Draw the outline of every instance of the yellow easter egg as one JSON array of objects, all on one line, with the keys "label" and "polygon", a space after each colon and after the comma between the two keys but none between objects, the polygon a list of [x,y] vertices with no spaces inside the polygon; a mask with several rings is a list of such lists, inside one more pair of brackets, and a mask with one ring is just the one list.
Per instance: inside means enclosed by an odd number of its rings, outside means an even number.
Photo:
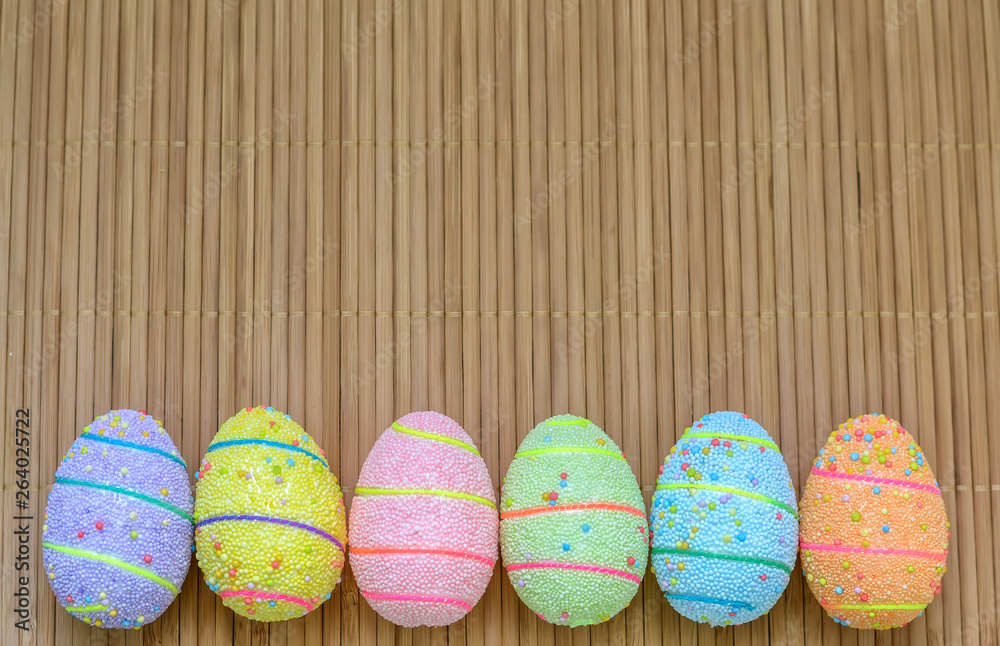
[{"label": "yellow easter egg", "polygon": [[197,558],[207,584],[236,613],[260,621],[281,621],[308,614],[328,598],[339,580],[344,563],[346,536],[346,520],[342,493],[320,446],[289,416],[268,406],[246,407],[223,424],[208,449],[196,476],[195,537]]}]

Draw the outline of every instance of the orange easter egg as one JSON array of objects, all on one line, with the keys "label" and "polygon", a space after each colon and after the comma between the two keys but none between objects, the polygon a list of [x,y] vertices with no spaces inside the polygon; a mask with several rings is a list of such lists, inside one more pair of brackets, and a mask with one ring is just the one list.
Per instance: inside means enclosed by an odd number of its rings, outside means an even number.
[{"label": "orange easter egg", "polygon": [[800,544],[803,572],[811,590],[828,614],[838,623],[860,629],[887,629],[901,626],[916,618],[940,591],[946,564],[950,531],[941,492],[921,447],[899,423],[882,415],[867,415],[845,421],[830,437],[814,463],[800,503]]}]

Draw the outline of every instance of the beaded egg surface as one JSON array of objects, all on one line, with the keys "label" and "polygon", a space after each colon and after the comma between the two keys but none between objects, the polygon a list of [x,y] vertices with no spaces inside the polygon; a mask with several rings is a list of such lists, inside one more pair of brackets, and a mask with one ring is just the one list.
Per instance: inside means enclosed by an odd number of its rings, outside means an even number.
[{"label": "beaded egg surface", "polygon": [[143,411],[113,410],[86,426],[59,466],[48,500],[43,528],[43,565],[56,598],[71,614],[86,623],[103,628],[139,628],[157,618],[175,598],[190,566],[193,537],[192,512],[194,503],[185,464],[162,424]]},{"label": "beaded egg surface", "polygon": [[778,446],[761,426],[740,412],[717,412],[699,419],[670,451],[661,470],[650,516],[652,531],[652,569],[670,604],[684,617],[716,626],[743,624],[767,613],[785,590],[795,561],[798,518],[795,492]]},{"label": "beaded egg surface", "polygon": [[866,415],[846,421],[833,432],[815,460],[802,497],[801,547],[803,571],[812,592],[835,622],[861,629],[885,629],[902,626],[918,616],[939,592],[946,565],[950,532],[942,496],[929,464],[919,445],[899,423],[882,415]]},{"label": "beaded egg surface", "polygon": [[571,415],[559,415],[539,424],[524,438],[505,476],[501,497],[501,550],[509,579],[523,602],[544,620],[558,625],[581,626],[609,620],[631,602],[640,585],[648,557],[648,537],[644,503],[638,484],[621,450],[602,429],[588,420]]},{"label": "beaded egg surface", "polygon": [[260,406],[243,409],[224,423],[210,445],[198,473],[195,539],[199,565],[210,588],[222,597],[223,603],[239,614],[260,621],[279,621],[306,615],[327,599],[339,580],[344,563],[346,523],[342,494],[335,477],[330,471],[322,449],[290,416],[268,407]]},{"label": "beaded egg surface", "polygon": [[380,616],[400,626],[444,626],[464,617],[478,601],[488,585],[497,556],[498,521],[493,486],[485,463],[469,436],[456,421],[435,412],[416,412],[403,416],[380,436],[363,464],[350,512],[350,561],[361,594]]}]

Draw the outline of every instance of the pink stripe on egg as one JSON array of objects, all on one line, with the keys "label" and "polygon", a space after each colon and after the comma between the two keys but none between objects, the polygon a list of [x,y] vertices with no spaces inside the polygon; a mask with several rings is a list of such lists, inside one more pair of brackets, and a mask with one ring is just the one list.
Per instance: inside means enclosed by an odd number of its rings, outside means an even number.
[{"label": "pink stripe on egg", "polygon": [[381,593],[377,593],[361,591],[362,595],[369,599],[396,601],[410,601],[440,603],[459,606],[468,611],[473,607],[467,602],[457,599],[446,597],[433,597],[417,595],[412,595]]},{"label": "pink stripe on egg", "polygon": [[262,598],[271,599],[295,603],[304,607],[309,611],[313,611],[313,605],[307,600],[289,595],[274,593],[263,592],[252,590],[226,590],[219,593],[221,597],[239,596],[249,598]]},{"label": "pink stripe on egg", "polygon": [[547,562],[533,562],[531,563],[514,564],[506,566],[509,571],[525,569],[540,569],[547,568],[572,569],[611,575],[628,579],[637,584],[641,584],[641,578],[634,574],[611,568],[573,563]]},{"label": "pink stripe on egg", "polygon": [[898,486],[906,488],[926,490],[940,495],[940,490],[936,487],[932,485],[911,482],[902,480],[881,478],[872,476],[825,471],[813,467],[812,473],[823,477],[827,477],[861,481],[876,484],[882,484]]}]

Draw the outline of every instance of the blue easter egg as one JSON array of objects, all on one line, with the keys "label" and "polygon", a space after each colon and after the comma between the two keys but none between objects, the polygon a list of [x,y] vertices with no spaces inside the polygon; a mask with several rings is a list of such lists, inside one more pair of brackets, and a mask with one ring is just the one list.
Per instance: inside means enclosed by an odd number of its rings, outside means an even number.
[{"label": "blue easter egg", "polygon": [[650,520],[653,536],[651,562],[657,580],[671,605],[684,617],[716,626],[744,624],[766,613],[780,597],[788,583],[796,558],[798,530],[797,496],[779,449],[765,430],[746,415],[736,412],[716,412],[696,422],[667,455],[653,499]]}]

